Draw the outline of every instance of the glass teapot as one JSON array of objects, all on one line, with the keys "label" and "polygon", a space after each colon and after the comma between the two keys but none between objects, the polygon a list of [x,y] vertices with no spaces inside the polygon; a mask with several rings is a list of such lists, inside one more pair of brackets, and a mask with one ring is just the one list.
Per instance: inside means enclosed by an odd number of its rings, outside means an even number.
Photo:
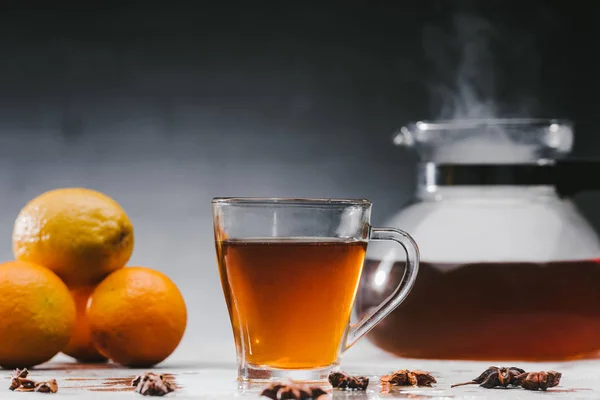
[{"label": "glass teapot", "polygon": [[[376,346],[399,356],[421,358],[487,360],[561,360],[596,356],[600,351],[600,243],[596,233],[568,197],[579,190],[600,185],[600,175],[585,176],[593,162],[561,160],[573,147],[573,127],[569,121],[530,119],[493,119],[444,122],[419,122],[402,128],[394,140],[395,144],[416,150],[420,157],[417,192],[411,201],[384,225],[404,229],[415,238],[421,250],[421,266],[415,286],[407,299],[367,335]],[[364,315],[394,291],[404,272],[404,256],[393,247],[375,244],[369,249],[356,306],[357,315]]]}]

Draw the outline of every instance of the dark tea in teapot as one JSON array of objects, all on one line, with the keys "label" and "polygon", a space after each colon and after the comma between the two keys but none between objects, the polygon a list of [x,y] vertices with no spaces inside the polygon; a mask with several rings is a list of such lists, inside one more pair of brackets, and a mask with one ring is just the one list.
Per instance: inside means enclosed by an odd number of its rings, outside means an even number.
[{"label": "dark tea in teapot", "polygon": [[[571,150],[573,139],[572,127],[567,121],[496,119],[435,123],[418,123],[402,129],[395,142],[416,149],[420,156],[417,192],[412,201],[384,224],[393,227],[402,227],[414,237],[420,247],[421,261],[418,279],[409,297],[367,335],[375,345],[394,354],[406,357],[485,360],[559,360],[594,357],[600,352],[600,239],[571,200],[560,193],[559,186],[565,183],[570,195],[584,185],[600,187],[600,183],[581,178],[593,168],[597,171],[599,162],[566,165],[560,158]],[[403,255],[376,243],[369,248],[356,308],[358,316],[368,312],[384,298],[391,294],[403,275]]]},{"label": "dark tea in teapot", "polygon": [[[370,332],[369,339],[383,349],[402,357],[486,360],[551,360],[576,358],[594,353],[600,348],[600,264],[593,260],[546,262],[545,263],[513,262],[509,263],[437,264],[422,262],[416,284],[407,300]],[[404,271],[402,263],[394,264],[385,288],[379,293],[370,289],[377,281],[379,261],[368,261],[364,269],[358,306],[359,310],[369,310],[394,290]]]}]

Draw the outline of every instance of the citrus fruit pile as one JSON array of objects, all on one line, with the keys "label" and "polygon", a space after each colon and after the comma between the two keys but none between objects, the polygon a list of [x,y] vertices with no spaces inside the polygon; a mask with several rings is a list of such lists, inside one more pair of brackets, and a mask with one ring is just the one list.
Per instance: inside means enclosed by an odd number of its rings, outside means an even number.
[{"label": "citrus fruit pile", "polygon": [[0,264],[0,367],[7,368],[31,367],[49,360],[61,351],[81,362],[100,362],[109,359],[124,366],[145,367],[160,363],[174,351],[182,339],[187,324],[187,312],[184,300],[177,286],[162,272],[139,266],[126,266],[134,248],[134,231],[131,221],[119,204],[105,194],[93,190],[80,188],[61,188],[44,193],[33,199],[20,212],[15,221],[12,239],[14,259]]}]

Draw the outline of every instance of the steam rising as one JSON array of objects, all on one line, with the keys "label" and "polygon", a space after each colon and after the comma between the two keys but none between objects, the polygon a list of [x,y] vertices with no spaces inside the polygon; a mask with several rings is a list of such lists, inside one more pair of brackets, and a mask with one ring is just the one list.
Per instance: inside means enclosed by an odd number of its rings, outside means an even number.
[{"label": "steam rising", "polygon": [[430,86],[432,98],[433,116],[437,119],[455,120],[464,119],[481,119],[507,117],[532,117],[538,108],[538,93],[537,86],[540,81],[541,58],[538,51],[542,43],[558,26],[560,18],[541,6],[530,11],[535,20],[527,20],[520,25],[517,21],[505,21],[500,18],[494,21],[486,18],[479,12],[465,9],[454,14],[446,25],[429,25],[424,28],[422,36],[424,50],[428,65],[433,68],[432,72],[436,79]]},{"label": "steam rising", "polygon": [[[496,32],[489,21],[477,16],[464,14],[458,14],[453,19],[454,36],[439,27],[427,27],[423,34],[424,46],[427,57],[432,61],[438,73],[447,83],[442,83],[431,88],[433,92],[434,107],[439,109],[437,118],[451,120],[493,118],[497,113],[495,102],[494,61],[491,51],[491,40]],[[454,66],[452,60],[458,55],[458,60]]]},{"label": "steam rising", "polygon": [[[422,262],[430,262],[445,272],[462,266],[467,263],[506,262],[539,262],[595,259],[600,256],[600,247],[594,230],[571,203],[553,200],[554,189],[545,187],[474,187],[444,187],[445,201],[424,201],[411,204],[385,223],[410,232],[420,246]],[[540,22],[532,21],[530,29],[537,34],[508,31],[477,15],[461,13],[454,16],[450,29],[428,26],[424,32],[424,49],[440,80],[431,86],[435,118],[453,121],[468,119],[482,119],[514,117],[532,117],[532,104],[529,95],[534,92],[540,59],[536,53],[536,41],[556,25],[542,10],[535,10]],[[547,130],[529,131],[529,138],[519,129],[502,129],[498,126],[455,132],[444,130],[442,134],[423,135],[425,158],[439,162],[510,163],[531,162],[538,158],[543,147],[563,153],[571,148],[570,128],[551,125]],[[375,276],[375,285],[384,283],[394,262],[405,262],[405,253],[378,243],[371,243],[369,247],[369,258],[382,261]]]},{"label": "steam rising", "polygon": [[[427,26],[423,32],[423,47],[437,80],[430,85],[432,97],[433,114],[437,120],[453,121],[466,120],[486,120],[511,117],[530,118],[535,105],[530,94],[535,85],[538,74],[539,58],[535,51],[536,40],[534,34],[506,28],[472,12],[461,12],[454,15],[448,26]],[[532,140],[524,141],[523,131],[514,127],[509,130],[500,126],[491,125],[472,132],[444,132],[444,138],[431,143],[433,149],[432,158],[437,161],[471,163],[529,163],[538,161],[540,150],[546,145],[541,132],[538,141]]]}]

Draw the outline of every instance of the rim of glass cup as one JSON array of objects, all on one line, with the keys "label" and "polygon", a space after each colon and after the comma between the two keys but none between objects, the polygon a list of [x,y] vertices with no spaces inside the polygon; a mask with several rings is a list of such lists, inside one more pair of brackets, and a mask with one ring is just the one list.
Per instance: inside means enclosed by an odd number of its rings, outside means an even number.
[{"label": "rim of glass cup", "polygon": [[321,206],[328,205],[334,206],[339,205],[350,205],[369,206],[372,204],[370,200],[362,198],[351,199],[349,198],[303,198],[269,197],[216,197],[212,199],[212,204],[282,204],[313,205]]}]

